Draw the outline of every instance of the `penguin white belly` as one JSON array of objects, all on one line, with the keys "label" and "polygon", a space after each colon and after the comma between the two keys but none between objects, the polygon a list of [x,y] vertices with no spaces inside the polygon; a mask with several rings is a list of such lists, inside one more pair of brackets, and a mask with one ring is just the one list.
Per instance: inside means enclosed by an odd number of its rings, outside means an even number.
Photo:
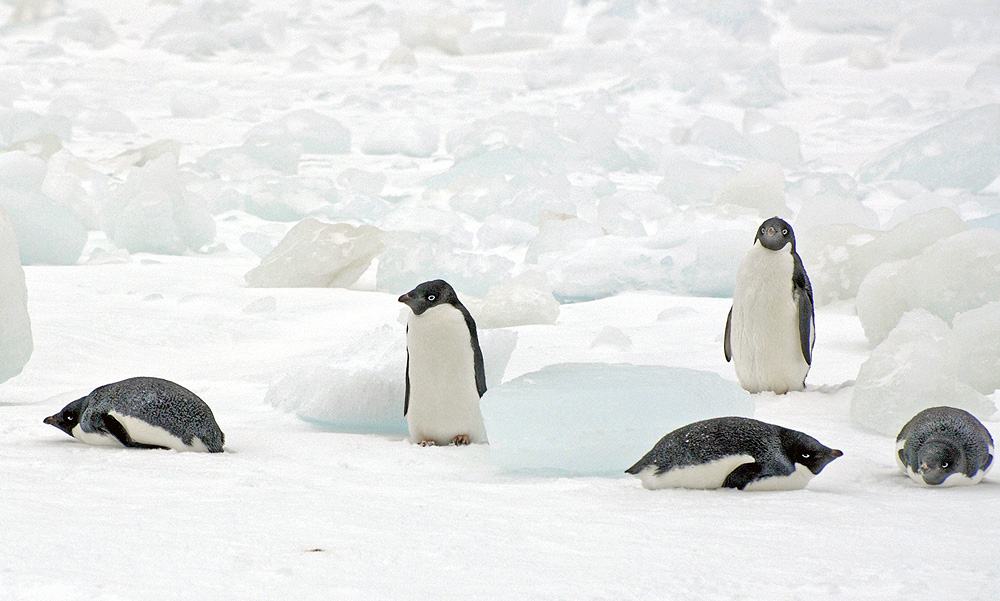
[{"label": "penguin white belly", "polygon": [[150,445],[161,446],[180,451],[208,452],[207,446],[197,437],[192,437],[192,445],[185,444],[182,439],[172,434],[164,428],[150,424],[140,419],[109,410],[108,414],[116,419],[130,436],[134,442]]},{"label": "penguin white belly", "polygon": [[794,261],[790,252],[768,250],[756,244],[747,254],[740,264],[735,283],[730,335],[733,364],[741,386],[752,393],[771,391],[782,394],[790,390],[802,390],[809,367],[803,356],[799,331],[798,308],[792,293],[792,281]]},{"label": "penguin white belly", "polygon": [[486,443],[486,432],[480,408],[480,399],[475,377],[475,365],[470,333],[463,314],[451,305],[439,305],[428,309],[421,315],[410,314],[408,321],[407,341],[410,389],[407,416],[410,437],[413,442],[432,441],[440,445],[450,444],[456,436],[466,435],[472,443]]},{"label": "penguin white belly", "polygon": [[786,476],[771,476],[752,482],[743,489],[749,491],[777,491],[796,490],[804,488],[814,475],[806,466],[796,463],[794,472]]},{"label": "penguin white belly", "polygon": [[721,488],[729,474],[741,465],[754,462],[754,457],[745,454],[728,456],[701,464],[678,467],[657,475],[655,465],[649,465],[637,474],[641,481],[644,488],[651,490],[666,488],[712,489]]},{"label": "penguin white belly", "polygon": [[71,431],[71,435],[78,440],[89,445],[102,446],[122,447],[123,446],[115,437],[97,432],[86,432],[78,423]]}]

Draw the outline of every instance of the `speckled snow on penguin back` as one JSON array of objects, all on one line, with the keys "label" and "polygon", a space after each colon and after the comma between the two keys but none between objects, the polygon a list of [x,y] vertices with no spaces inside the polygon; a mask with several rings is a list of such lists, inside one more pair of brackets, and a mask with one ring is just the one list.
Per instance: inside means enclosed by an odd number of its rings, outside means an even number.
[{"label": "speckled snow on penguin back", "polygon": [[645,488],[653,489],[673,487],[708,489],[727,487],[745,490],[785,490],[802,488],[831,461],[843,454],[838,450],[830,449],[804,433],[748,418],[738,417],[721,417],[695,422],[667,434],[641,459],[625,472],[639,476]]},{"label": "speckled snow on penguin back", "polygon": [[[223,452],[224,436],[207,404],[192,392],[173,382],[157,378],[137,377],[98,387],[87,396],[67,406],[65,410],[79,402],[79,423],[67,433],[89,444],[121,444],[128,446],[161,447],[185,451]],[[125,430],[122,434],[116,423]]]},{"label": "speckled snow on penguin back", "polygon": [[946,487],[978,484],[994,464],[994,445],[992,437],[983,424],[967,411],[951,407],[942,406],[925,409],[914,416],[901,430],[896,440],[896,462],[901,471],[920,485]]}]

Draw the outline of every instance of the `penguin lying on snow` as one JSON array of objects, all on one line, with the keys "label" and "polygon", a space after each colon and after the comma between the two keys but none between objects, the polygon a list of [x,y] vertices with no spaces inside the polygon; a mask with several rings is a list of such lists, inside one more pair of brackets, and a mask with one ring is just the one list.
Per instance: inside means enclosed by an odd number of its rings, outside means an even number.
[{"label": "penguin lying on snow", "polygon": [[992,466],[994,455],[993,440],[988,430],[972,414],[960,409],[942,406],[926,409],[918,413],[903,427],[897,438],[896,457],[899,468],[918,484],[930,486],[942,486],[971,485],[979,483]]},{"label": "penguin lying on snow", "polygon": [[741,386],[752,393],[767,391],[783,394],[790,390],[803,390],[805,378],[810,368],[815,337],[815,325],[811,284],[795,247],[794,234],[790,225],[778,217],[765,220],[758,230],[751,249],[740,263],[735,280],[733,304],[726,323],[724,349],[727,361],[732,361]]},{"label": "penguin lying on snow", "polygon": [[407,418],[411,441],[423,445],[435,445],[482,443],[487,441],[479,400],[486,390],[485,370],[475,322],[450,285],[441,279],[422,283],[397,299],[412,309],[407,322],[407,358],[404,414]]},{"label": "penguin lying on snow", "polygon": [[210,408],[194,393],[173,382],[157,378],[137,377],[99,387],[86,396],[67,405],[58,413],[44,419],[44,423],[55,426],[77,439],[88,444],[145,448],[174,449],[180,451],[223,452],[224,437]]},{"label": "penguin lying on snow", "polygon": [[828,448],[804,433],[751,419],[739,417],[723,417],[696,422],[680,428],[666,435],[638,462],[625,472],[639,476],[647,490],[673,487],[701,489],[734,488],[742,490],[789,490],[802,488],[829,463],[843,454],[839,450]]}]

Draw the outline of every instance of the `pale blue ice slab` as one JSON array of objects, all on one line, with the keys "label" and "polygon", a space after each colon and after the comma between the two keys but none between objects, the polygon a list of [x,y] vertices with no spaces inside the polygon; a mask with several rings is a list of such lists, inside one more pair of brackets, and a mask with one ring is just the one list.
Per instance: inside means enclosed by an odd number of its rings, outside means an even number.
[{"label": "pale blue ice slab", "polygon": [[481,403],[493,458],[504,469],[547,475],[604,476],[619,475],[643,456],[662,436],[679,427],[698,420],[728,415],[752,417],[754,407],[750,395],[736,384],[714,373],[676,367],[589,363],[565,363],[546,366],[538,371],[522,375],[486,392]]}]

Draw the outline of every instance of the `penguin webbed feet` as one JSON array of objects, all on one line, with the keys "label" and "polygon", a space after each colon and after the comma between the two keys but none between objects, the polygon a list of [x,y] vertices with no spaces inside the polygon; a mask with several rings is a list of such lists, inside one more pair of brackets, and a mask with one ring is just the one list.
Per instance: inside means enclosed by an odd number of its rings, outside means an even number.
[{"label": "penguin webbed feet", "polygon": [[452,444],[456,446],[462,446],[469,445],[471,442],[469,435],[458,435],[452,440]]}]

